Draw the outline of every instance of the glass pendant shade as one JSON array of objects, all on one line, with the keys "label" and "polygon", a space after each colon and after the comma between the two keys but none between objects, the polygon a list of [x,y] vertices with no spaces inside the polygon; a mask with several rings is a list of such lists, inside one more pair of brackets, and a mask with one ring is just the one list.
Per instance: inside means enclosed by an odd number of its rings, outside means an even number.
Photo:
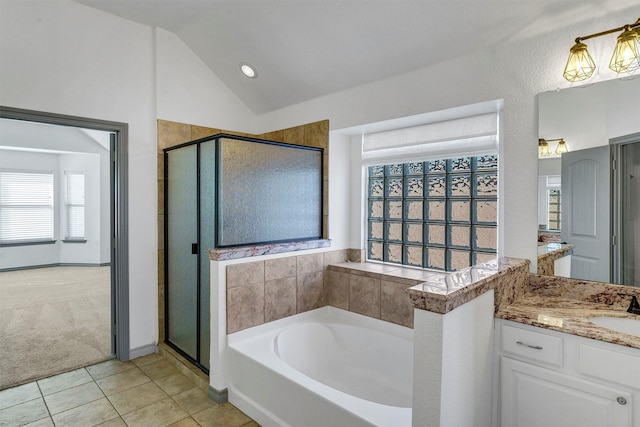
[{"label": "glass pendant shade", "polygon": [[562,138],[558,143],[558,144],[555,151],[556,154],[560,155],[569,151],[568,150],[566,143]]},{"label": "glass pendant shade", "polygon": [[543,157],[551,155],[551,151],[549,146],[547,142],[543,139],[539,139],[538,152],[539,156],[543,156]]},{"label": "glass pendant shade", "polygon": [[578,41],[570,50],[570,53],[563,75],[565,79],[571,82],[581,81],[591,77],[596,67],[594,62],[587,49],[586,45]]},{"label": "glass pendant shade", "polygon": [[616,46],[609,65],[609,68],[617,73],[632,72],[640,68],[640,40],[637,32],[627,27],[623,33],[618,36]]}]

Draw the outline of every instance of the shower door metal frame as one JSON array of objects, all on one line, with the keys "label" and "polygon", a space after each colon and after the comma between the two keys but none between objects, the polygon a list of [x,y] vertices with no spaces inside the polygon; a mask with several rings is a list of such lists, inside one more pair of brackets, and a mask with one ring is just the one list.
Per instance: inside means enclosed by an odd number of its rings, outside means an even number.
[{"label": "shower door metal frame", "polygon": [[[185,143],[164,149],[164,211],[165,215],[164,226],[164,275],[165,279],[164,284],[165,291],[164,296],[165,317],[164,321],[165,325],[165,343],[208,375],[210,370],[201,363],[201,300],[200,296],[201,290],[201,267],[200,258],[201,254],[200,223],[200,144],[211,139],[205,138],[203,139]],[[169,169],[168,156],[169,152],[192,145],[196,145],[196,228],[197,232],[195,246],[192,246],[192,254],[198,257],[196,276],[196,291],[197,295],[196,302],[197,317],[196,326],[196,357],[195,359],[178,346],[170,341],[169,336],[169,249],[168,243],[170,238],[168,231],[168,218],[169,214],[168,205],[169,198],[168,187],[168,177]]]}]

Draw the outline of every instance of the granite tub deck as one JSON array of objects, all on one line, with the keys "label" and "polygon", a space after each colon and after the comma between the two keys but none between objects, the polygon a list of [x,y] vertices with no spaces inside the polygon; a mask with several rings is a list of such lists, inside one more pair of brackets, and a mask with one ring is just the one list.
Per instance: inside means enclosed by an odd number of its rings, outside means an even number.
[{"label": "granite tub deck", "polygon": [[572,254],[575,245],[556,243],[541,243],[538,247],[538,254],[537,273],[541,275],[553,276],[555,272],[554,264],[556,260]]},{"label": "granite tub deck", "polygon": [[588,318],[605,316],[636,319],[640,322],[640,315],[635,315],[625,312],[630,302],[630,297],[617,295],[621,293],[635,295],[640,299],[640,289],[632,287],[580,280],[530,274],[528,286],[524,292],[511,303],[497,306],[496,317],[521,323],[634,348],[640,348],[640,338],[601,327],[590,322]]}]

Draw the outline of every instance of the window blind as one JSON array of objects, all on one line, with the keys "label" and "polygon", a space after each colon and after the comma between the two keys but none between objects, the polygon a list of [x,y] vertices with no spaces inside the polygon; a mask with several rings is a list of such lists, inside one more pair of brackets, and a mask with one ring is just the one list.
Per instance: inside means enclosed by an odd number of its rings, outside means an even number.
[{"label": "window blind", "polygon": [[0,170],[0,241],[4,243],[27,241],[53,240],[54,234],[54,212],[53,171],[22,171]]},{"label": "window blind", "polygon": [[66,226],[66,239],[83,239],[85,236],[85,211],[84,207],[85,201],[85,197],[84,174],[78,173],[71,173],[65,172],[66,190],[65,194]]},{"label": "window blind", "polygon": [[457,157],[461,155],[476,156],[497,153],[498,113],[487,113],[462,118],[385,131],[367,134],[363,136],[363,150],[362,157],[364,165],[371,165],[432,160]]}]

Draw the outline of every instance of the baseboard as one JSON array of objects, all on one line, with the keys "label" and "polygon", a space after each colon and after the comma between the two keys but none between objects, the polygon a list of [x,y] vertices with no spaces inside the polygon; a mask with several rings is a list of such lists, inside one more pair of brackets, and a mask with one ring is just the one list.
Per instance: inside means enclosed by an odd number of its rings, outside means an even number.
[{"label": "baseboard", "polygon": [[224,403],[228,401],[228,389],[218,390],[216,389],[211,386],[209,386],[208,397],[212,400],[218,404],[220,404]]},{"label": "baseboard", "polygon": [[23,266],[19,267],[1,268],[0,272],[5,272],[25,270],[45,268],[66,266],[73,267],[100,267],[112,265],[109,261],[108,263],[56,263],[39,265]]},{"label": "baseboard", "polygon": [[129,355],[131,360],[132,359],[133,359],[147,355],[157,353],[158,349],[157,350],[157,346],[156,342],[151,344],[146,345],[139,347],[130,349]]}]

